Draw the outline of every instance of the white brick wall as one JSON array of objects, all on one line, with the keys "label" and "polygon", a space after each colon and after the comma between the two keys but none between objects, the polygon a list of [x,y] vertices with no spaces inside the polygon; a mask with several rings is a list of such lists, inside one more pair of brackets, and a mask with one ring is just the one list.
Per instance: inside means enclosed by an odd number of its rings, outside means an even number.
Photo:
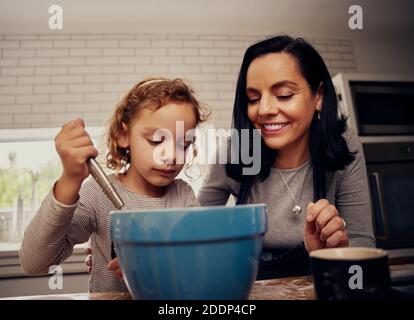
[{"label": "white brick wall", "polygon": [[[92,34],[75,34],[73,35],[0,35],[0,128],[49,127],[57,126],[74,117],[83,117],[88,125],[102,125],[107,120],[120,97],[137,82],[148,76],[159,75],[170,77],[183,77],[190,80],[202,100],[211,106],[213,110],[212,122],[219,127],[230,127],[235,85],[244,49],[256,40],[265,38],[264,36],[214,35],[180,35],[124,34],[114,35]],[[355,71],[356,67],[352,42],[344,39],[310,39],[323,56],[332,74],[342,71]]]}]

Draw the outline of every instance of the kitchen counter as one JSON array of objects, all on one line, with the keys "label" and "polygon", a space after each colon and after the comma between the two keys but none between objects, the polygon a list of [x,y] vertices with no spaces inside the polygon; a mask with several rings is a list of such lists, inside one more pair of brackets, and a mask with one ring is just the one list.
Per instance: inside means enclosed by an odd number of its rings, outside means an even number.
[{"label": "kitchen counter", "polygon": [[[254,284],[249,297],[250,300],[297,300],[314,299],[313,285],[311,277],[307,276],[308,277],[295,277],[256,281]],[[130,293],[91,293],[69,294],[48,295],[32,296],[6,298],[4,299],[23,300],[130,300],[131,298]]]},{"label": "kitchen counter", "polygon": [[[249,296],[248,300],[314,300],[315,298],[312,277],[310,276],[306,276],[304,277],[294,277],[255,281]],[[130,300],[131,298],[130,293],[82,293],[78,294],[70,294],[50,295],[30,296],[5,298],[3,299],[24,300]],[[407,272],[414,273],[414,264],[403,264],[399,265],[391,265],[390,269],[393,275],[404,276]]]}]

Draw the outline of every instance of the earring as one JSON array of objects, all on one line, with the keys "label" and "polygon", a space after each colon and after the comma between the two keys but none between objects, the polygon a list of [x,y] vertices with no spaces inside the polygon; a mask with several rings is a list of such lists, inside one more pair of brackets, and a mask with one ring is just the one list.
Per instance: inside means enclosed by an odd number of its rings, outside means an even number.
[{"label": "earring", "polygon": [[319,121],[320,119],[320,111],[317,111],[317,117]]},{"label": "earring", "polygon": [[126,147],[124,153],[123,157],[122,158],[123,162],[123,166],[126,171],[127,166],[130,162],[130,152],[129,147]]}]

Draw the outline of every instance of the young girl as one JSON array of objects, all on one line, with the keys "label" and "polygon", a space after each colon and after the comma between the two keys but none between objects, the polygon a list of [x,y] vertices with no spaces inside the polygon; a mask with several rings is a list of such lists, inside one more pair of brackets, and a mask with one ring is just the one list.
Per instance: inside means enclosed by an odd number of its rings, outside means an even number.
[{"label": "young girl", "polygon": [[[187,207],[199,205],[190,186],[183,181],[175,178],[183,168],[187,150],[193,141],[186,141],[186,135],[206,118],[205,110],[196,99],[191,88],[182,80],[176,79],[153,78],[136,84],[118,105],[109,123],[107,134],[107,167],[117,171],[108,177],[124,202],[124,208],[133,210],[173,207]],[[26,230],[20,251],[21,266],[28,275],[47,274],[50,266],[60,264],[71,255],[75,244],[83,243],[89,240],[93,254],[93,268],[89,282],[89,292],[127,291],[116,260],[111,261],[111,243],[109,235],[109,212],[116,209],[92,177],[81,184],[90,175],[86,163],[88,158],[97,156],[98,152],[94,147],[81,119],[77,119],[64,125],[55,139],[55,145],[63,166],[63,173],[43,202],[38,212]],[[183,125],[184,130],[177,130],[177,124]],[[164,131],[170,135],[159,134]]]}]

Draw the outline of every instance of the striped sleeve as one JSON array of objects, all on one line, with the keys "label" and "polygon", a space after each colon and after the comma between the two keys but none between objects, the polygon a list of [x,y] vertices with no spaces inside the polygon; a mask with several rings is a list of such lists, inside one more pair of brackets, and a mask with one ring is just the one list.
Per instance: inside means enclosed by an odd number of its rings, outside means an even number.
[{"label": "striped sleeve", "polygon": [[90,194],[89,184],[85,183],[81,188],[78,201],[72,205],[66,205],[59,202],[55,198],[52,189],[43,201],[36,215],[26,229],[19,253],[22,269],[29,275],[47,274],[50,266],[59,264],[72,254],[74,245],[88,241],[90,236],[96,228],[95,214],[95,210],[92,199],[85,195]]}]

